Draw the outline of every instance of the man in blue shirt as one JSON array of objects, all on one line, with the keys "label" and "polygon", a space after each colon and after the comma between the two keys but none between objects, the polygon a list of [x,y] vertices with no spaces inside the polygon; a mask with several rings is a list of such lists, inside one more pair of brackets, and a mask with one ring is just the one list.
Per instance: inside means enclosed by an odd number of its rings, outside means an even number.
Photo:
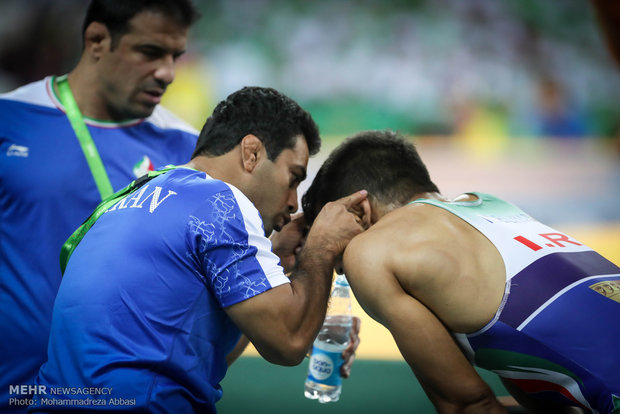
[{"label": "man in blue shirt", "polygon": [[[266,360],[280,365],[296,365],[302,361],[324,320],[334,263],[352,237],[363,230],[354,212],[366,195],[364,190],[327,205],[317,218],[288,278],[267,237],[275,230],[284,232],[298,206],[297,187],[306,176],[307,160],[320,149],[318,130],[310,115],[289,98],[272,89],[253,87],[237,91],[217,106],[201,132],[192,162],[161,174],[119,200],[101,215],[77,246],[69,260],[54,307],[47,362],[42,367],[37,378],[38,392],[31,410],[35,412],[111,410],[163,413],[215,412],[215,402],[223,395],[219,384],[227,370],[227,359],[244,333]],[[283,258],[292,255],[298,243],[292,243]]]},{"label": "man in blue shirt", "polygon": [[[62,244],[76,227],[87,217],[101,200],[100,180],[109,192],[123,188],[133,179],[154,168],[188,162],[196,142],[198,132],[158,104],[166,88],[174,79],[174,60],[185,51],[188,28],[196,15],[189,1],[165,0],[146,2],[118,0],[96,0],[91,3],[84,23],[82,56],[76,67],[66,76],[45,78],[0,96],[0,323],[3,333],[0,343],[0,412],[25,412],[25,408],[9,404],[11,397],[19,397],[10,387],[32,384],[40,366],[45,361],[52,307],[61,278],[58,258]],[[77,135],[69,117],[71,101],[75,102],[86,140],[92,144],[87,151],[91,156],[94,148],[102,168],[94,171],[80,144],[84,134]],[[68,97],[60,91],[63,86],[69,89]]]}]

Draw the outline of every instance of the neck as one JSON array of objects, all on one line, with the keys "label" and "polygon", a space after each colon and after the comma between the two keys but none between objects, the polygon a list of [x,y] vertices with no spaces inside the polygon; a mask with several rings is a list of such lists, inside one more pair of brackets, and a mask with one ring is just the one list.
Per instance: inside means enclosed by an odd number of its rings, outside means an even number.
[{"label": "neck", "polygon": [[377,222],[380,218],[394,210],[395,210],[411,202],[421,198],[428,199],[432,199],[442,201],[451,201],[443,197],[440,193],[434,192],[423,192],[421,193],[417,193],[411,196],[409,200],[405,204],[397,203],[392,203],[386,204],[384,203],[372,202],[372,221],[373,223]]},{"label": "neck", "polygon": [[[68,80],[71,91],[82,116],[103,121],[121,121],[113,116],[109,111],[99,92],[98,86],[99,82],[96,78],[96,72],[94,67],[90,66],[85,62],[83,57],[78,64],[68,75]],[[58,86],[54,84],[54,91],[58,96]]]},{"label": "neck", "polygon": [[[73,71],[68,74],[68,80],[72,95],[82,115],[82,116],[92,118],[105,120],[105,117],[101,116],[98,112],[93,110],[93,106],[91,102],[92,98],[89,99],[87,95],[83,92],[88,89],[83,86],[86,82],[80,78],[80,74]],[[53,87],[57,96],[60,96],[57,83],[54,83]],[[65,101],[62,105],[66,105]]]},{"label": "neck", "polygon": [[243,189],[243,177],[245,176],[239,174],[239,167],[238,162],[239,158],[238,151],[238,147],[227,153],[220,156],[210,156],[200,155],[195,157],[182,167],[186,167],[205,172],[211,177],[225,182],[231,184],[240,189]]}]

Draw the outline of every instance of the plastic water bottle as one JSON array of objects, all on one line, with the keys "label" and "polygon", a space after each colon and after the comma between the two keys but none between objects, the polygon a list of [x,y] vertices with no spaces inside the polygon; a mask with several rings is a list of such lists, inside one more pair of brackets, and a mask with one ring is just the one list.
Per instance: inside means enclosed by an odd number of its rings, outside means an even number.
[{"label": "plastic water bottle", "polygon": [[312,353],[309,364],[308,375],[305,382],[305,397],[311,399],[318,399],[319,403],[335,402],[339,400],[342,388],[342,379],[340,375],[340,369],[343,363],[342,353],[349,343],[352,323],[351,310],[350,287],[344,275],[338,275],[331,293],[326,319],[313,345]]}]

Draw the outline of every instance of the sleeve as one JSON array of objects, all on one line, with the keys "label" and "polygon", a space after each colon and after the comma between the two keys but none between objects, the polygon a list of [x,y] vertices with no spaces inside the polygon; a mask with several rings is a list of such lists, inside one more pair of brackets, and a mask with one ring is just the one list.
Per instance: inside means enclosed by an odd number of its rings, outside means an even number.
[{"label": "sleeve", "polygon": [[271,250],[271,242],[265,235],[259,213],[250,201],[237,189],[229,186],[226,190],[218,192],[207,199],[200,209],[190,216],[188,229],[192,251],[197,255],[201,278],[217,299],[223,308],[250,298],[289,281],[279,263],[279,259]]}]

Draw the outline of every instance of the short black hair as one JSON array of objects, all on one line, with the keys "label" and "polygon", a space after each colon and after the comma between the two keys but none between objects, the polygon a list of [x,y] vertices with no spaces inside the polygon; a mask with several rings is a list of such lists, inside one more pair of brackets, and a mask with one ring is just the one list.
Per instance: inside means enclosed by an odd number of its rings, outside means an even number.
[{"label": "short black hair", "polygon": [[207,120],[200,134],[192,158],[199,155],[216,156],[222,155],[232,150],[247,134],[252,134],[259,138],[266,149],[268,158],[273,162],[284,149],[294,148],[298,135],[303,135],[307,144],[310,155],[315,155],[320,149],[321,143],[318,127],[309,113],[299,106],[295,101],[272,88],[252,86],[243,88],[233,93],[217,105],[212,114]]},{"label": "short black hair", "polygon": [[129,21],[136,15],[144,11],[153,11],[158,12],[172,19],[180,25],[184,27],[188,27],[199,17],[199,13],[193,4],[191,0],[92,0],[87,10],[83,24],[82,33],[83,37],[88,26],[93,22],[99,22],[105,25],[110,33],[113,48],[117,45],[120,38],[129,31]]},{"label": "short black hair", "polygon": [[393,131],[365,131],[348,138],[334,150],[320,168],[310,186],[302,198],[302,206],[306,223],[311,224],[323,206],[327,203],[363,189],[369,190],[369,198],[385,204],[405,205],[415,194],[426,192],[439,192],[438,187],[431,181],[429,173],[412,142],[407,141],[404,137]]}]

